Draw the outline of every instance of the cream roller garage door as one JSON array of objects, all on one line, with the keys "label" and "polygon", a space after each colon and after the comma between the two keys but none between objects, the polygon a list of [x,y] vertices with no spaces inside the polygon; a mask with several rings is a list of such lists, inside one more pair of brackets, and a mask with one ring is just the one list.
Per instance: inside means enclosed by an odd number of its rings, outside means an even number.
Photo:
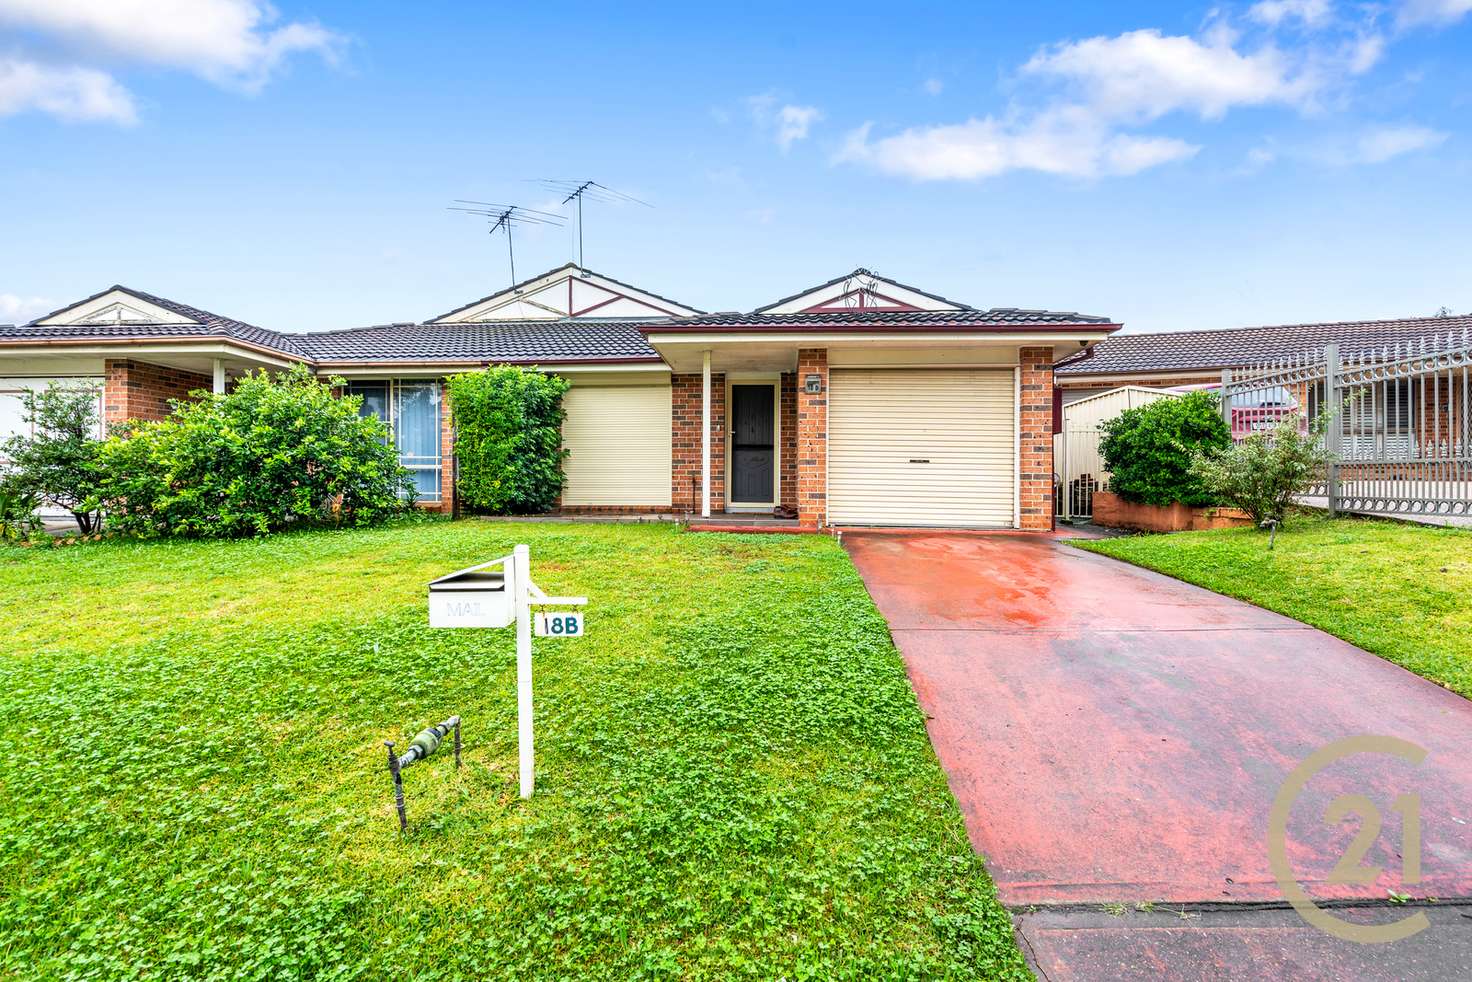
[{"label": "cream roller garage door", "polygon": [[829,399],[828,520],[835,524],[960,527],[1008,527],[1014,524],[1015,420],[1013,371],[1009,369],[925,370],[835,370],[831,372]]},{"label": "cream roller garage door", "polygon": [[564,464],[566,480],[562,501],[567,505],[671,506],[671,388],[667,386],[574,386],[564,396],[563,444],[571,452]]}]

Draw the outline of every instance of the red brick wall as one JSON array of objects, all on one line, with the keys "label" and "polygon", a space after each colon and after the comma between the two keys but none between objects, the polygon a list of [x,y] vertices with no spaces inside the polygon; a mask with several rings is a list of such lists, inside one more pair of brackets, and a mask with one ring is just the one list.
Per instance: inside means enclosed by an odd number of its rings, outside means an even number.
[{"label": "red brick wall", "polygon": [[440,493],[441,501],[437,504],[432,503],[423,505],[426,510],[434,510],[446,513],[452,513],[455,490],[454,485],[454,431],[448,384],[442,381],[440,387],[441,459],[440,484]]},{"label": "red brick wall", "polygon": [[1052,347],[1024,347],[1018,352],[1021,369],[1020,388],[1020,527],[1029,530],[1050,530],[1053,526],[1053,438],[1052,434],[1053,352]]},{"label": "red brick wall", "polygon": [[[672,507],[677,511],[699,513],[701,505],[701,460],[702,374],[672,374]],[[725,499],[725,471],[726,389],[724,373],[711,373],[711,425],[710,442],[711,480],[710,503],[713,512],[723,511]]]},{"label": "red brick wall", "polygon": [[797,467],[798,451],[797,428],[797,374],[786,373],[781,376],[779,427],[781,440],[780,453],[780,474],[779,478],[780,504],[797,509]]},{"label": "red brick wall", "polygon": [[[827,349],[799,349],[796,378],[797,424],[797,487],[796,504],[801,524],[808,527],[819,527],[827,523],[826,501],[828,365]],[[822,393],[810,394],[804,391],[804,380],[808,374],[819,374],[822,381]]]},{"label": "red brick wall", "polygon": [[170,400],[187,400],[191,391],[212,389],[212,379],[205,375],[129,359],[105,360],[104,403],[104,422],[109,425],[132,419],[161,420],[170,412]]}]

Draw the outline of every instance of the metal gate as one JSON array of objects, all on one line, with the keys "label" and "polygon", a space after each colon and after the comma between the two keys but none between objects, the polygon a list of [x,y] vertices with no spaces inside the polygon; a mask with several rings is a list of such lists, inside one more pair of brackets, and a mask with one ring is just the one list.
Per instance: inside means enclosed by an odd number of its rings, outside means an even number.
[{"label": "metal gate", "polygon": [[1329,511],[1416,516],[1472,516],[1472,334],[1463,334],[1342,353],[1337,345],[1288,359],[1223,373],[1223,413],[1235,440],[1275,428],[1286,416],[1302,420],[1305,426],[1325,412],[1334,413],[1323,437],[1334,458],[1319,483],[1308,492],[1307,503],[1325,505]]},{"label": "metal gate", "polygon": [[1101,426],[1126,410],[1139,407],[1163,398],[1176,398],[1180,393],[1140,386],[1124,386],[1076,400],[1063,406],[1059,432],[1054,435],[1054,457],[1057,481],[1055,506],[1059,518],[1066,521],[1091,518],[1094,492],[1107,489],[1110,477],[1100,453]]}]

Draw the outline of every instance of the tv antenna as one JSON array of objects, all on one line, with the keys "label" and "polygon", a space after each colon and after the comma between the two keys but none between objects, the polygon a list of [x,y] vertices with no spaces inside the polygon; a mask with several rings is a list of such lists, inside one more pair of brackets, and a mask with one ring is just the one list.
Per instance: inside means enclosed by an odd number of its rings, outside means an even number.
[{"label": "tv antenna", "polygon": [[542,225],[564,228],[565,220],[563,215],[516,206],[461,199],[454,199],[456,203],[446,209],[482,216],[490,219],[489,235],[504,230],[508,245],[508,256],[512,287],[517,284],[514,261],[513,229],[523,226]]},{"label": "tv antenna", "polygon": [[584,269],[583,228],[583,205],[584,199],[606,204],[636,204],[649,208],[653,207],[649,203],[591,180],[539,179],[536,183],[553,192],[565,195],[561,203],[576,202],[577,220],[577,265]]}]

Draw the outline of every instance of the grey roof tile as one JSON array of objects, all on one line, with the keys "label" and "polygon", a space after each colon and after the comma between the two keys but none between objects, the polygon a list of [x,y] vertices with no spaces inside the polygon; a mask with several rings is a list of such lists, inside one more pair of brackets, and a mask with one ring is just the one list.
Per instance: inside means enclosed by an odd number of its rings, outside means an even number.
[{"label": "grey roof tile", "polygon": [[658,354],[649,346],[637,328],[649,320],[579,319],[480,322],[453,324],[394,324],[338,331],[310,332],[294,336],[312,359],[323,363],[400,361],[487,362],[521,362],[556,363],[637,359],[659,360]]},{"label": "grey roof tile", "polygon": [[1091,356],[1076,355],[1058,363],[1057,374],[1072,377],[1121,373],[1217,370],[1242,367],[1315,350],[1333,341],[1346,353],[1427,339],[1444,338],[1450,333],[1460,337],[1472,330],[1472,315],[1459,316],[1267,326],[1229,329],[1138,334],[1118,333],[1095,345]]}]

